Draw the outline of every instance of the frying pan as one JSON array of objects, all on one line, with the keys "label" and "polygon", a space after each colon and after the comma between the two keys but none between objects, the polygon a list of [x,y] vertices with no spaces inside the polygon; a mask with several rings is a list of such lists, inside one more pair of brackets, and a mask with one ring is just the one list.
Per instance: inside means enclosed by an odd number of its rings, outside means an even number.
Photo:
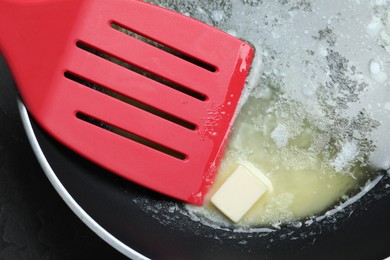
[{"label": "frying pan", "polygon": [[[38,160],[47,176],[62,198],[80,219],[105,241],[131,259],[289,259],[383,259],[390,255],[390,226],[388,222],[390,215],[390,197],[388,189],[389,175],[384,173],[373,188],[355,203],[331,217],[325,217],[308,225],[309,221],[301,226],[283,226],[279,229],[272,228],[251,232],[216,229],[200,223],[178,210],[172,212],[161,210],[161,205],[166,204],[182,207],[180,203],[173,202],[169,199],[121,179],[68,150],[43,132],[28,115],[22,103],[19,100],[19,107],[26,132]],[[143,201],[146,205],[140,205],[139,201]]]},{"label": "frying pan", "polygon": [[[26,131],[38,160],[52,184],[71,209],[97,234],[108,243],[131,259],[287,259],[383,259],[390,255],[390,226],[388,222],[390,215],[390,197],[388,191],[389,175],[385,174],[379,179],[377,184],[357,202],[331,217],[314,222],[309,225],[295,226],[284,226],[279,229],[271,228],[252,233],[217,229],[203,225],[177,210],[170,214],[164,211],[156,212],[167,216],[156,216],[152,210],[145,210],[137,201],[142,200],[152,208],[165,203],[172,203],[169,199],[123,180],[89,162],[63,147],[47,135],[31,120],[21,102],[19,101],[20,110]],[[383,191],[389,195],[383,197]]]},{"label": "frying pan", "polygon": [[[313,218],[306,219],[302,222],[284,226],[264,228],[256,231],[213,227],[211,223],[200,222],[186,210],[184,205],[121,179],[74,154],[45,134],[26,113],[23,104],[19,102],[19,108],[26,132],[37,158],[43,170],[59,194],[78,217],[100,237],[120,252],[132,259],[287,259],[383,259],[390,255],[390,226],[388,222],[390,218],[390,201],[389,174],[385,172],[375,179],[372,188],[364,191],[356,202],[333,214],[324,212]],[[5,67],[1,62],[1,70]]]}]

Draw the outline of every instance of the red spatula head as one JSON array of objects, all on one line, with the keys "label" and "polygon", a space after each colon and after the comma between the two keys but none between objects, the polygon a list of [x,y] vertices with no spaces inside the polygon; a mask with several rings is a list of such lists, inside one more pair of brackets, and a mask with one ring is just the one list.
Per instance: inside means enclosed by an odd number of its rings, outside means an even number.
[{"label": "red spatula head", "polygon": [[38,123],[60,142],[101,166],[125,178],[159,192],[200,206],[213,180],[225,146],[234,113],[249,70],[254,50],[246,43],[214,28],[190,18],[144,2],[131,0],[81,0],[21,1],[0,0],[0,47],[7,60],[15,78],[25,105]]}]

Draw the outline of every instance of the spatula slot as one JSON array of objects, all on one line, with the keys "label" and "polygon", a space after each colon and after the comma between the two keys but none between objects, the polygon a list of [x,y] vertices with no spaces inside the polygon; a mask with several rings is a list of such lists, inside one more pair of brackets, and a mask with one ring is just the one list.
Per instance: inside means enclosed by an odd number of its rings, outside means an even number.
[{"label": "spatula slot", "polygon": [[172,149],[160,144],[147,139],[140,136],[124,130],[102,121],[91,116],[85,114],[81,112],[77,112],[76,115],[77,118],[85,122],[89,123],[102,129],[113,133],[143,145],[173,157],[184,161],[188,157],[182,153]]},{"label": "spatula slot", "polygon": [[134,99],[121,94],[93,81],[80,76],[67,70],[64,74],[65,77],[84,86],[85,86],[102,93],[114,98],[122,101],[128,104],[150,113],[157,116],[174,123],[191,130],[196,130],[197,126],[194,124],[184,120],[160,110],[141,102]]},{"label": "spatula slot", "polygon": [[148,78],[164,85],[202,101],[207,101],[207,96],[203,94],[190,89],[178,84],[174,82],[159,76],[151,72],[145,70],[139,67],[129,63],[121,58],[112,56],[108,53],[98,49],[88,44],[81,41],[79,41],[75,44],[81,49],[104,59],[122,67],[144,76]]},{"label": "spatula slot", "polygon": [[142,41],[164,51],[184,60],[189,62],[202,68],[211,72],[215,72],[217,71],[216,67],[189,55],[186,54],[180,51],[170,47],[158,41],[154,40],[149,37],[126,26],[114,21],[110,22],[110,26],[114,29],[127,35]]}]

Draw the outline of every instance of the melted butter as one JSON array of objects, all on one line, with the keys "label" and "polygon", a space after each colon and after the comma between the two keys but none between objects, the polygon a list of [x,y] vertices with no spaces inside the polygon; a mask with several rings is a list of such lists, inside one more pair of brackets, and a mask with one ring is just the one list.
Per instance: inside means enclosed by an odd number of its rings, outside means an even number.
[{"label": "melted butter", "polygon": [[[357,166],[355,162],[350,158],[342,163],[349,166],[343,171],[332,166],[332,163],[341,151],[334,150],[331,142],[345,142],[345,140],[336,140],[328,138],[330,143],[324,144],[321,150],[318,141],[328,136],[329,132],[322,132],[318,126],[310,120],[310,114],[298,110],[299,105],[283,99],[282,94],[277,90],[270,88],[266,88],[262,95],[251,95],[238,115],[226,153],[221,165],[214,184],[206,199],[205,207],[208,217],[215,215],[216,210],[210,202],[210,198],[233,172],[240,160],[248,160],[265,173],[274,186],[274,191],[262,197],[241,220],[240,224],[255,226],[262,225],[269,225],[279,222],[286,222],[301,219],[321,212],[330,207],[344,195],[356,186],[364,176],[362,168]],[[283,110],[278,109],[283,106]]]}]

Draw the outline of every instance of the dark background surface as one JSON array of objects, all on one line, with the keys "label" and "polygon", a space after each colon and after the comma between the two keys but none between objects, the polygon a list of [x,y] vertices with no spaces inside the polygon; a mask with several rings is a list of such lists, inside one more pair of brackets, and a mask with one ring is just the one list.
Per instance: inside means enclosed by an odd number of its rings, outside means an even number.
[{"label": "dark background surface", "polygon": [[0,260],[21,259],[126,259],[122,255],[103,241],[81,222],[66,205],[51,185],[38,163],[25,135],[18,111],[16,102],[17,92],[8,71],[5,67],[4,61],[0,56]]}]

